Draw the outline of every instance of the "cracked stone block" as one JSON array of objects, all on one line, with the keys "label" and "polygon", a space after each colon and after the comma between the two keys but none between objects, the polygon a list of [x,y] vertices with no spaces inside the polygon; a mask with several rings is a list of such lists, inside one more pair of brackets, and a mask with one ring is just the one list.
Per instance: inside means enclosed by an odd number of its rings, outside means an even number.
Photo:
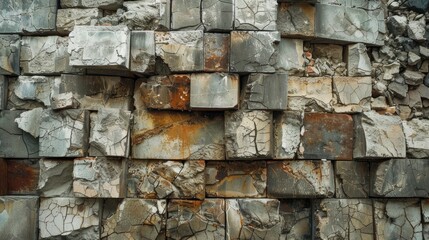
[{"label": "cracked stone block", "polygon": [[141,110],[134,113],[134,126],[132,130],[132,158],[139,159],[158,159],[183,160],[188,159],[221,160],[225,160],[224,119],[223,114],[211,114],[164,111],[147,111]]},{"label": "cracked stone block", "polygon": [[171,28],[175,30],[195,30],[203,28],[201,20],[201,0],[174,0],[171,4]]},{"label": "cracked stone block", "polygon": [[287,106],[287,92],[288,74],[257,74],[253,73],[248,76],[245,80],[243,84],[242,99],[242,104],[244,109],[255,110],[286,110]]},{"label": "cracked stone block", "polygon": [[24,112],[20,114],[20,117],[16,118],[15,121],[18,125],[18,129],[19,128],[26,132],[31,134],[34,138],[38,138],[40,134],[40,128],[39,128],[43,109],[41,108],[37,108]]},{"label": "cracked stone block", "polygon": [[421,221],[421,213],[420,204],[418,199],[412,199],[400,200],[397,199],[393,200],[375,200],[374,203],[375,240],[390,239],[414,239],[419,240],[423,239],[422,233],[423,229]]},{"label": "cracked stone block", "polygon": [[165,239],[165,233],[167,214],[167,204],[166,200],[136,199],[124,199],[119,202],[115,199],[108,199],[104,202],[101,226],[101,239],[105,240],[108,239]]},{"label": "cracked stone block", "polygon": [[316,8],[312,5],[300,2],[301,3],[288,4],[290,3],[283,3],[279,4],[278,8],[278,12],[277,27],[282,37],[315,37],[315,28]]},{"label": "cracked stone block", "polygon": [[55,31],[55,25],[57,9],[57,0],[51,0],[42,1],[24,0],[18,1],[14,0],[5,0],[0,2],[0,33],[27,33],[32,34],[49,33]]},{"label": "cracked stone block", "polygon": [[51,99],[51,107],[53,110],[70,109],[76,109],[79,107],[79,103],[73,95],[72,91],[67,93],[63,93],[54,95]]},{"label": "cracked stone block", "polygon": [[371,190],[370,196],[379,197],[429,197],[429,175],[426,170],[429,166],[427,159],[392,159],[379,162],[371,162],[371,170],[370,174]]},{"label": "cracked stone block", "polygon": [[[278,63],[278,54],[280,38],[279,32],[268,32],[246,31],[233,31],[231,34],[231,39],[230,72],[240,72],[244,73],[248,72],[275,73],[275,67]],[[246,48],[246,52],[242,50]]]},{"label": "cracked stone block", "polygon": [[124,1],[125,0],[60,0],[62,9],[63,8],[98,8],[108,10],[115,10],[120,7],[121,7]]},{"label": "cracked stone block", "polygon": [[272,154],[273,130],[272,118],[273,118],[272,112],[260,110],[239,110],[235,111],[231,111],[225,112],[225,123],[226,159],[264,159],[271,158]]},{"label": "cracked stone block", "polygon": [[334,106],[334,112],[343,112],[347,113],[367,111],[371,109],[372,83],[371,77],[338,77],[334,76],[333,79],[333,86],[334,92],[337,98],[337,102]]},{"label": "cracked stone block", "polygon": [[353,154],[354,158],[404,158],[406,155],[406,148],[405,137],[403,132],[401,118],[398,116],[392,116],[382,115],[372,111],[359,114],[354,116],[355,141]]},{"label": "cracked stone block", "polygon": [[69,40],[68,51],[70,54],[70,65],[73,66],[91,68],[106,68],[129,69],[130,61],[130,36],[131,34],[128,28],[123,26],[75,26],[73,31],[69,35]]},{"label": "cracked stone block", "polygon": [[0,35],[0,75],[20,75],[20,47],[21,43],[19,35]]},{"label": "cracked stone block", "polygon": [[303,52],[304,54],[303,40],[299,39],[292,39],[282,38],[279,45],[279,57],[278,62],[276,68],[277,72],[287,72],[291,75],[296,75],[300,74],[304,72],[304,61]]},{"label": "cracked stone block", "polygon": [[206,31],[230,31],[233,29],[234,15],[234,5],[233,0],[202,0],[201,10],[202,22]]},{"label": "cracked stone block", "polygon": [[422,199],[421,202],[421,206],[423,219],[422,219],[424,223],[425,223],[429,222],[429,199]]},{"label": "cracked stone block", "polygon": [[206,197],[239,198],[249,198],[266,197],[266,189],[267,173],[265,161],[239,162],[217,162],[209,161],[206,163],[205,176],[205,184]]},{"label": "cracked stone block", "polygon": [[53,112],[55,111],[49,110],[44,110],[41,118],[39,142],[40,156],[47,157],[81,157],[85,156],[88,147],[89,123],[89,112],[85,110],[72,109]]},{"label": "cracked stone block", "polygon": [[204,200],[173,200],[168,203],[168,209],[167,230],[166,235],[167,239],[185,239],[191,236],[196,239],[225,239],[226,232],[225,225],[225,203],[224,199],[206,199]]},{"label": "cracked stone block", "polygon": [[198,31],[187,31],[165,32],[155,32],[156,56],[160,66],[157,66],[162,69],[157,71],[176,72],[185,72],[202,71],[204,67],[203,31],[196,30]]},{"label": "cracked stone block", "polygon": [[[322,239],[326,240],[331,239],[374,239],[374,232],[373,207],[371,199],[325,199],[319,201],[316,205],[315,219],[316,239]],[[393,238],[385,238],[389,240]]]},{"label": "cracked stone block", "polygon": [[407,156],[414,158],[429,158],[429,120],[425,119],[419,119],[415,118],[409,121],[402,121],[403,128],[405,136],[407,148]]},{"label": "cracked stone block", "polygon": [[39,203],[39,198],[36,196],[0,196],[0,214],[1,218],[0,227],[0,236],[4,239],[18,240],[20,239],[33,240],[37,240],[37,214]]},{"label": "cracked stone block", "polygon": [[39,239],[58,239],[62,238],[73,239],[98,239],[100,234],[100,219],[101,211],[100,201],[97,199],[69,198],[43,198],[40,200],[39,219]]},{"label": "cracked stone block", "polygon": [[155,51],[155,31],[132,31],[131,35],[130,66],[130,70],[135,72],[142,73],[155,73],[155,64],[156,60]]},{"label": "cracked stone block", "polygon": [[170,199],[185,198],[205,199],[205,181],[204,177],[205,161],[201,160],[179,161],[153,160],[133,160],[129,161],[128,172],[128,190],[127,197],[132,197],[156,199],[166,198]]},{"label": "cracked stone block", "polygon": [[333,166],[331,161],[321,161],[301,160],[299,161],[271,161],[267,163],[267,193],[268,197],[283,198],[304,198],[325,197],[329,198],[334,196],[335,190],[335,183]]},{"label": "cracked stone block", "polygon": [[273,199],[226,199],[226,239],[280,239],[283,224],[279,210],[280,203],[279,200]]},{"label": "cracked stone block", "polygon": [[367,52],[367,48],[366,48],[365,44],[359,43],[351,45],[348,45],[347,50],[347,64],[348,76],[354,76],[352,77],[361,76],[370,76],[371,74],[372,67],[370,59]]},{"label": "cracked stone block", "polygon": [[[16,117],[17,119],[23,111],[5,111],[0,111],[0,157],[7,158],[37,158],[39,155],[39,140],[28,133],[19,128],[17,123],[15,121]],[[16,150],[19,149],[19,151]]]},{"label": "cracked stone block", "polygon": [[336,198],[368,198],[370,185],[369,181],[370,177],[370,166],[368,162],[350,161],[335,161],[335,171],[336,193]]},{"label": "cracked stone block", "polygon": [[313,58],[326,58],[335,63],[338,63],[343,62],[343,47],[342,45],[330,44],[314,44],[313,47],[312,52]]},{"label": "cracked stone block", "polygon": [[103,16],[101,9],[95,8],[85,9],[71,8],[67,8],[65,9],[58,9],[57,14],[57,18],[56,23],[57,31],[61,34],[68,34],[73,31],[75,26],[94,25],[99,21],[97,20]]},{"label": "cracked stone block", "polygon": [[73,181],[73,161],[68,160],[49,159],[43,158],[39,160],[39,177],[37,189],[37,193],[42,197],[73,197],[72,187]]},{"label": "cracked stone block", "polygon": [[[230,54],[230,34],[210,33],[204,33],[204,70],[211,72],[228,72],[229,68],[230,60],[229,62]],[[222,1],[216,0],[220,3]]]},{"label": "cracked stone block", "polygon": [[333,94],[332,93],[332,79],[329,77],[296,77],[290,76],[288,79],[288,110],[307,111],[332,111]]},{"label": "cracked stone block", "polygon": [[73,176],[73,192],[75,196],[89,198],[124,198],[126,189],[125,182],[125,175],[124,171],[126,163],[125,160],[113,158],[99,157],[88,157],[82,158],[74,159]]},{"label": "cracked stone block", "polygon": [[425,240],[429,239],[429,224],[425,223],[424,225],[423,223],[423,239]]},{"label": "cracked stone block", "polygon": [[5,77],[6,76],[0,75],[0,110],[5,110],[7,105],[8,97],[8,84],[9,80]]},{"label": "cracked stone block", "polygon": [[284,199],[280,201],[280,205],[279,210],[280,214],[283,219],[283,223],[281,235],[280,239],[294,239],[311,240],[311,220],[312,214],[311,204],[310,200],[306,199],[288,199],[286,200]]},{"label": "cracked stone block", "polygon": [[190,91],[190,105],[191,109],[234,109],[238,107],[239,97],[239,92],[240,86],[239,75],[235,74],[217,73],[203,73],[199,74],[194,74],[191,76]]},{"label": "cracked stone block", "polygon": [[7,179],[7,163],[5,159],[0,158],[0,196],[5,195],[7,195],[7,190],[8,184]]},{"label": "cracked stone block", "polygon": [[304,116],[304,125],[302,134],[302,138],[298,154],[298,158],[303,159],[319,159],[342,160],[353,160],[353,140],[354,136],[353,125],[353,119],[351,115],[341,114],[319,113],[306,113]]},{"label": "cracked stone block", "polygon": [[283,111],[277,114],[274,114],[274,159],[294,159],[299,147],[301,140],[301,133],[303,125],[303,119],[304,117],[303,112],[297,111]]},{"label": "cracked stone block", "polygon": [[126,10],[121,17],[125,18],[124,22],[130,29],[137,30],[166,30],[170,29],[170,25],[171,1],[167,0],[141,0],[137,1],[124,1],[124,7]]},{"label": "cracked stone block", "polygon": [[93,113],[90,115],[91,123],[91,128],[89,142],[89,156],[109,156],[128,157],[129,151],[129,136],[131,116],[131,112],[118,109],[101,108],[97,113]]},{"label": "cracked stone block", "polygon": [[7,159],[7,189],[9,195],[36,195],[37,187],[39,179],[39,174],[40,170],[38,160],[40,159]]},{"label": "cracked stone block", "polygon": [[234,17],[234,29],[239,30],[252,30],[273,31],[277,31],[277,7],[278,5],[276,0],[235,0],[234,5],[235,14]]}]

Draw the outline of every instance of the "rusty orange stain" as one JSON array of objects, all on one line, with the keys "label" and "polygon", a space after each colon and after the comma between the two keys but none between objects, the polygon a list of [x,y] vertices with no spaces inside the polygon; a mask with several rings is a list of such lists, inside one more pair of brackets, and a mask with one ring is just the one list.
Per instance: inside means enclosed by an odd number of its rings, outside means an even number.
[{"label": "rusty orange stain", "polygon": [[[7,162],[7,189],[9,194],[16,193],[27,193],[34,192],[37,190],[39,174],[39,169],[35,166],[31,166],[33,165],[31,162],[23,160],[13,160]],[[35,165],[39,166],[36,163]]]}]

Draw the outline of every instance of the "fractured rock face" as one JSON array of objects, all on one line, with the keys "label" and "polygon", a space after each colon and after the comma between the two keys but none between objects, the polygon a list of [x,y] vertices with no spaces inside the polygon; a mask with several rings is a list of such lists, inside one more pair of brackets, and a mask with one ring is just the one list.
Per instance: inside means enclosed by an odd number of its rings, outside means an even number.
[{"label": "fractured rock face", "polygon": [[348,76],[370,76],[371,74],[372,67],[371,62],[367,53],[367,50],[365,44],[360,43],[356,43],[358,44],[349,45],[347,50],[349,51],[347,52],[348,60],[347,64],[348,70]]},{"label": "fractured rock face", "polygon": [[21,113],[19,118],[16,118],[15,121],[18,125],[18,127],[26,132],[31,134],[33,137],[38,138],[40,133],[40,127],[39,129],[41,119],[41,115],[43,110],[42,108],[37,108]]},{"label": "fractured rock face", "polygon": [[368,162],[350,161],[335,161],[335,171],[336,193],[336,198],[368,198],[370,185],[369,180],[369,166],[370,166]]},{"label": "fractured rock face", "polygon": [[335,112],[356,112],[369,111],[370,107],[372,92],[372,84],[371,77],[333,77],[333,85],[334,89],[337,99],[337,103],[334,107]]},{"label": "fractured rock face", "polygon": [[279,207],[280,214],[283,219],[283,223],[282,232],[280,239],[294,239],[311,240],[311,216],[312,218],[311,209],[311,202],[307,199],[298,200],[296,199],[283,199],[280,203],[280,209]]},{"label": "fractured rock face", "polygon": [[202,0],[202,10],[201,8],[202,16],[202,22],[206,31],[229,31],[233,29],[234,13],[234,9],[233,0]]},{"label": "fractured rock face", "polygon": [[102,17],[102,10],[97,8],[83,9],[79,9],[58,9],[57,14],[56,27],[57,25],[57,31],[62,34],[68,34],[73,30],[75,26],[92,25],[97,24],[98,19]]},{"label": "fractured rock face", "polygon": [[402,121],[407,147],[407,156],[415,158],[429,158],[429,120],[423,119],[416,119],[416,118],[409,121]]},{"label": "fractured rock face", "polygon": [[37,187],[39,176],[39,159],[8,159],[7,162],[7,193],[13,195],[33,195],[37,194]]},{"label": "fractured rock face", "polygon": [[8,109],[14,108],[19,109],[31,109],[39,107],[49,107],[53,90],[54,82],[60,77],[38,76],[20,76],[16,79],[9,79]]},{"label": "fractured rock face", "polygon": [[61,7],[66,8],[71,8],[75,7],[82,8],[99,8],[109,10],[114,10],[121,6],[124,1],[125,0],[61,0]]},{"label": "fractured rock face", "polygon": [[202,28],[201,21],[201,15],[200,11],[201,7],[201,0],[174,0],[171,4],[171,28],[175,30],[196,30]]},{"label": "fractured rock face", "polygon": [[171,1],[167,0],[141,0],[137,1],[125,1],[123,4],[126,10],[122,17],[125,19],[124,22],[130,29],[143,30],[166,30],[170,29],[170,21]]},{"label": "fractured rock face", "polygon": [[234,22],[234,29],[241,30],[254,30],[273,31],[277,30],[276,22],[277,20],[277,5],[278,5],[276,0],[236,0],[234,4],[235,9]]},{"label": "fractured rock face", "polygon": [[298,111],[285,111],[274,115],[274,159],[293,159],[295,156],[301,142],[301,133],[303,125],[303,113]]},{"label": "fractured rock face", "polygon": [[73,161],[69,160],[55,160],[43,158],[39,160],[40,173],[39,171],[39,180],[37,190],[41,197],[72,197],[73,195],[72,191],[73,177]]},{"label": "fractured rock face", "polygon": [[19,63],[20,55],[20,44],[21,44],[19,35],[0,35],[0,75],[20,75],[20,67]]},{"label": "fractured rock face", "polygon": [[132,31],[131,35],[130,66],[130,70],[135,72],[142,73],[153,73],[155,70],[155,64],[156,60],[155,51],[155,35],[154,31]]},{"label": "fractured rock face", "polygon": [[277,72],[287,72],[291,75],[297,75],[304,72],[303,40],[299,39],[290,39],[282,38],[279,45],[279,58],[278,63],[276,67]]},{"label": "fractured rock face", "polygon": [[279,4],[278,11],[277,27],[282,36],[286,36],[313,37],[315,34],[314,30],[315,24],[315,17],[316,11],[315,7],[309,4],[303,3],[299,3],[291,4],[283,3]]},{"label": "fractured rock face", "polygon": [[77,109],[79,107],[79,103],[74,97],[72,92],[67,92],[69,93],[62,93],[54,95],[51,99],[51,108],[55,110],[64,109],[69,109],[69,108],[73,109]]},{"label": "fractured rock face", "polygon": [[229,72],[230,56],[230,34],[210,33],[204,33],[204,70],[211,72]]},{"label": "fractured rock face", "polygon": [[294,77],[290,76],[288,80],[288,110],[311,111],[313,110],[318,111],[332,111],[332,102],[333,98],[332,89],[332,79],[327,77]]}]

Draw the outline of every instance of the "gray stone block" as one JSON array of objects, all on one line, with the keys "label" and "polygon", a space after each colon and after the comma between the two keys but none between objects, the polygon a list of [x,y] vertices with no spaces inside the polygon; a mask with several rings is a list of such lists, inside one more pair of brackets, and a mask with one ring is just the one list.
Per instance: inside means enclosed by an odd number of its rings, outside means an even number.
[{"label": "gray stone block", "polygon": [[228,72],[230,63],[230,34],[210,33],[204,33],[204,71],[209,72]]},{"label": "gray stone block", "polygon": [[40,168],[38,185],[37,190],[38,194],[42,197],[73,197],[72,187],[73,185],[73,161],[69,160],[59,160],[47,159],[43,158],[39,160],[39,166]]},{"label": "gray stone block", "polygon": [[277,26],[278,30],[283,37],[299,37],[310,38],[315,36],[315,25],[316,9],[313,5],[306,3],[302,1],[296,1],[300,3],[289,4],[291,3],[283,3],[279,4],[278,9],[278,13]]},{"label": "gray stone block", "polygon": [[277,19],[277,5],[278,5],[276,0],[235,0],[234,5],[235,14],[234,17],[234,29],[239,30],[255,30],[272,31],[276,31],[277,29],[276,23]]},{"label": "gray stone block", "polygon": [[425,223],[429,222],[429,199],[422,199],[421,202],[422,215],[423,217],[422,221]]},{"label": "gray stone block", "polygon": [[233,29],[234,15],[234,7],[233,0],[202,0],[202,7],[201,11],[202,15],[202,22],[206,31],[230,31]]},{"label": "gray stone block", "polygon": [[336,198],[368,198],[370,185],[369,176],[370,166],[368,162],[351,161],[335,161],[335,171],[336,193]]},{"label": "gray stone block", "polygon": [[21,43],[19,35],[0,35],[0,75],[20,75],[20,53]]},{"label": "gray stone block", "polygon": [[51,107],[53,110],[68,109],[76,109],[79,107],[79,103],[73,95],[72,91],[67,93],[63,93],[54,95],[51,99]]},{"label": "gray stone block", "polygon": [[407,156],[414,158],[429,158],[429,120],[425,119],[419,119],[415,118],[409,121],[403,121],[402,123],[406,141],[407,147]]},{"label": "gray stone block", "polygon": [[8,97],[8,84],[9,84],[8,80],[5,76],[1,75],[0,76],[0,110],[5,110],[7,105]]},{"label": "gray stone block", "polygon": [[290,76],[288,79],[288,110],[309,111],[332,111],[332,102],[333,98],[332,87],[332,78],[328,77],[294,77]]},{"label": "gray stone block", "polygon": [[347,113],[356,112],[369,111],[371,108],[372,86],[372,82],[371,77],[337,77],[333,76],[333,89],[336,96],[336,103],[334,106],[334,112],[343,112]]},{"label": "gray stone block", "polygon": [[171,29],[176,30],[196,30],[204,28],[201,21],[201,0],[174,0],[171,4]]},{"label": "gray stone block", "polygon": [[311,203],[309,199],[304,199],[300,200],[296,199],[281,199],[280,202],[280,206],[279,210],[280,214],[283,219],[283,223],[281,235],[280,239],[295,239],[310,240],[312,235],[311,225],[312,215]]},{"label": "gray stone block", "polygon": [[348,76],[354,76],[352,77],[361,76],[370,76],[371,74],[372,67],[371,62],[369,58],[365,44],[361,43],[356,43],[358,44],[349,45],[347,48],[347,60]]},{"label": "gray stone block", "polygon": [[124,22],[130,29],[141,30],[169,30],[170,28],[171,0],[140,0],[138,1],[125,1],[124,4],[125,11],[122,16],[124,18]]},{"label": "gray stone block", "polygon": [[61,34],[68,34],[73,30],[75,26],[95,25],[98,21],[103,15],[101,10],[97,8],[84,9],[72,8],[64,9],[58,9],[57,14],[57,18],[56,23],[57,31]]},{"label": "gray stone block", "polygon": [[304,56],[303,58],[304,51],[303,44],[303,40],[299,39],[292,39],[282,38],[279,45],[279,59],[276,68],[276,72],[286,72],[290,75],[302,75],[304,72]]},{"label": "gray stone block", "polygon": [[16,118],[15,121],[18,125],[18,129],[19,128],[26,132],[31,134],[34,138],[38,138],[40,133],[40,129],[39,128],[41,120],[41,117],[43,110],[42,108],[37,108],[24,112],[20,114],[20,117]]},{"label": "gray stone block", "polygon": [[20,76],[17,78],[9,78],[9,90],[7,108],[10,109],[31,109],[39,107],[50,107],[51,103],[51,96],[53,92],[54,84],[60,77],[48,76]]},{"label": "gray stone block", "polygon": [[155,73],[155,64],[156,60],[155,51],[155,35],[154,31],[132,31],[131,34],[130,66],[130,70],[139,73]]},{"label": "gray stone block", "polygon": [[115,10],[120,7],[121,7],[124,1],[125,0],[60,0],[62,9],[63,8],[99,8],[109,10]]},{"label": "gray stone block", "polygon": [[303,124],[303,120],[304,116],[303,112],[297,111],[283,111],[280,113],[274,115],[274,159],[293,159],[296,155],[298,151],[299,146],[301,142],[301,135]]}]

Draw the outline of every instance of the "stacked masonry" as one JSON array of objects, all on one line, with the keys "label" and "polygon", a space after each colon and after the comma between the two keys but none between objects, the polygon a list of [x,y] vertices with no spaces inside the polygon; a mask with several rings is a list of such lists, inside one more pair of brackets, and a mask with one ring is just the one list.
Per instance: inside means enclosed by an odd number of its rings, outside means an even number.
[{"label": "stacked masonry", "polygon": [[0,239],[344,239],[429,239],[429,1],[399,0],[382,1],[376,0],[150,0],[129,1],[117,0],[1,0],[0,8]]}]

